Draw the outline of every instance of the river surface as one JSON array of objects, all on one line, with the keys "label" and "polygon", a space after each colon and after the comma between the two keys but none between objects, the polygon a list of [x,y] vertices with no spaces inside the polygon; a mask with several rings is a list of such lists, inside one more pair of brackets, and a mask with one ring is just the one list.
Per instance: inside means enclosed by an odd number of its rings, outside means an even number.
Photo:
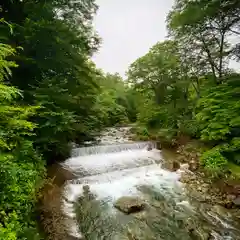
[{"label": "river surface", "polygon": [[[97,240],[101,239],[112,240],[122,240],[127,239],[138,240],[142,239],[157,240],[219,239],[234,240],[240,239],[240,230],[233,219],[230,213],[222,209],[188,197],[184,185],[179,181],[182,171],[172,172],[163,167],[165,162],[174,155],[169,155],[163,150],[156,149],[156,145],[151,142],[132,142],[129,138],[129,128],[111,128],[104,131],[96,144],[83,147],[73,149],[71,158],[65,161],[61,166],[73,174],[74,178],[66,181],[64,186],[62,206],[66,219],[65,223],[68,229],[68,234],[74,239],[80,239]],[[113,205],[116,200],[123,196],[136,196],[142,199],[146,204],[146,209],[139,213],[126,215],[115,209]]]}]

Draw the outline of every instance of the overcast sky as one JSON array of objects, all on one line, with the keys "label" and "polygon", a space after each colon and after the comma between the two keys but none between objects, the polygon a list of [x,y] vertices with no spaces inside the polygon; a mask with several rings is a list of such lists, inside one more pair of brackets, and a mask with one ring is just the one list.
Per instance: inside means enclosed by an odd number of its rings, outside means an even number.
[{"label": "overcast sky", "polygon": [[167,34],[165,21],[167,14],[171,8],[174,0],[96,0],[97,4],[100,6],[94,23],[97,31],[102,39],[102,45],[98,52],[93,59],[97,66],[107,72],[113,73],[118,72],[123,76],[127,70],[129,65],[139,57],[148,52],[149,48],[157,42],[165,39]]}]

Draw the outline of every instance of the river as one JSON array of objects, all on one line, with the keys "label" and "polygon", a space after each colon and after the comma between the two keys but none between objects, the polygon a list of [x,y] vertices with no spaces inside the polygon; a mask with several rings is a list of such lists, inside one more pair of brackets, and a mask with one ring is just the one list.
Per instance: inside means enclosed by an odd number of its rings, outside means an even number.
[{"label": "river", "polygon": [[[70,239],[80,239],[97,240],[101,239],[112,240],[122,240],[126,239],[139,240],[143,239],[170,240],[224,239],[235,240],[240,239],[239,226],[228,211],[222,208],[210,205],[199,200],[190,198],[186,193],[184,184],[179,181],[183,170],[173,172],[164,168],[164,162],[168,161],[166,152],[157,149],[155,144],[151,142],[132,142],[129,138],[129,128],[110,128],[103,132],[96,143],[85,143],[89,146],[72,149],[72,157],[60,165],[74,176],[64,183],[61,198],[62,210],[65,217],[64,223]],[[113,203],[122,196],[132,196],[137,197],[145,202],[145,209],[138,213],[126,215],[115,208]]]}]

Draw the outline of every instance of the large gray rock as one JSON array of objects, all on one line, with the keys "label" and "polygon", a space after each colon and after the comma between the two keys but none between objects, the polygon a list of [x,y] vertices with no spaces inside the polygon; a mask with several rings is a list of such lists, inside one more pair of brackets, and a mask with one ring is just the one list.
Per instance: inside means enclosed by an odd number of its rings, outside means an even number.
[{"label": "large gray rock", "polygon": [[240,196],[237,197],[237,198],[233,200],[234,205],[238,207],[240,207]]},{"label": "large gray rock", "polygon": [[120,198],[114,203],[114,207],[123,212],[127,214],[135,213],[140,211],[144,209],[146,205],[144,201],[137,197],[125,196],[124,196]]}]

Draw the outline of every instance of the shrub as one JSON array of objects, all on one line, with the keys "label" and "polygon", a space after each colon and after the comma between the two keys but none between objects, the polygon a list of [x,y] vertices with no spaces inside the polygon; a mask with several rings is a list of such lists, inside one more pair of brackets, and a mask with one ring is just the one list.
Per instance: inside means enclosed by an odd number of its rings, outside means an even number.
[{"label": "shrub", "polygon": [[239,83],[239,77],[230,79],[225,83],[218,86],[207,89],[203,96],[200,100],[198,106],[198,113],[196,117],[201,129],[201,139],[208,141],[226,141],[235,135],[239,134],[240,124],[240,107],[239,94],[240,90]]},{"label": "shrub", "polygon": [[224,144],[222,147],[223,154],[228,160],[233,162],[237,164],[240,164],[240,137],[236,137],[232,139],[228,144]]},{"label": "shrub", "polygon": [[221,173],[223,173],[226,168],[227,164],[227,160],[222,154],[219,147],[216,147],[203,153],[201,157],[201,162],[204,167],[211,173],[214,175],[218,175]]},{"label": "shrub", "polygon": [[179,125],[179,132],[192,137],[198,137],[199,135],[199,126],[196,120],[194,119],[188,119],[190,120],[185,120],[181,121],[181,123]]},{"label": "shrub", "polygon": [[10,68],[16,66],[13,62],[6,61],[5,58],[14,54],[14,50],[9,45],[0,44],[0,130],[0,167],[1,171],[0,188],[0,240],[31,239],[41,239],[37,232],[36,222],[33,217],[34,209],[36,201],[36,191],[40,184],[45,172],[44,163],[41,158],[36,152],[33,147],[33,143],[28,140],[33,134],[34,130],[37,126],[28,119],[35,114],[36,107],[18,105],[15,99],[21,96],[20,90],[4,84],[3,80],[7,78],[11,73]]},{"label": "shrub", "polygon": [[139,127],[139,129],[138,127],[136,131],[137,135],[144,136],[149,136],[149,133],[147,128],[145,127]]}]

